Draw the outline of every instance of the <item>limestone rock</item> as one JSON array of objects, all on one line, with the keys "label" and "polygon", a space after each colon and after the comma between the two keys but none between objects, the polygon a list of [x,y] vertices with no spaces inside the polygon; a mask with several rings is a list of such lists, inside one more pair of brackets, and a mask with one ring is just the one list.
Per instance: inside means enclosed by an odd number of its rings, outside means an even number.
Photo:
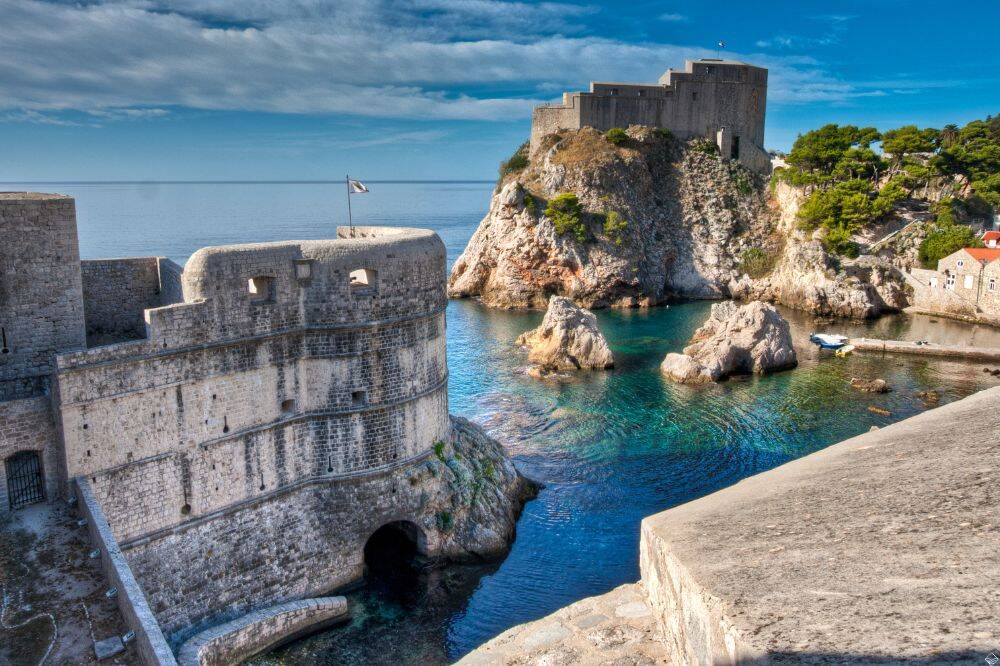
[{"label": "limestone rock", "polygon": [[538,485],[520,474],[499,442],[488,435],[478,426],[463,418],[451,416],[451,435],[448,442],[439,442],[435,448],[435,455],[412,472],[408,483],[424,487],[426,532],[440,534],[442,540],[440,552],[445,559],[455,561],[491,559],[504,555],[514,539],[516,521],[525,502],[537,495]]},{"label": "limestone rock", "polygon": [[516,343],[529,347],[529,361],[542,369],[572,370],[594,368],[609,368],[613,366],[613,355],[597,324],[596,316],[588,310],[581,308],[565,297],[551,296],[548,308],[540,326],[519,336]]},{"label": "limestone rock", "polygon": [[885,380],[879,378],[875,379],[851,378],[850,383],[851,387],[863,392],[874,393],[886,393],[891,389]]},{"label": "limestone rock", "polygon": [[[762,178],[738,165],[693,149],[688,145],[638,126],[628,128],[629,144],[614,147],[592,128],[563,132],[552,147],[534,154],[527,168],[504,177],[493,194],[490,209],[453,268],[449,280],[449,297],[478,296],[487,306],[509,308],[544,308],[550,294],[565,295],[584,307],[643,307],[661,303],[672,297],[764,300],[822,315],[867,319],[908,306],[905,279],[888,257],[844,262],[826,253],[820,241],[796,228],[796,213],[804,197],[803,190],[779,181],[770,196]],[[560,234],[544,213],[548,200],[565,191],[576,194],[585,213],[580,217],[585,239],[581,242],[571,233]],[[773,265],[755,271],[742,265],[746,251],[761,250]],[[620,231],[605,230],[608,212],[615,212],[626,225]]]},{"label": "limestone rock", "polygon": [[669,353],[661,365],[661,371],[673,380],[683,383],[702,383],[716,381],[734,374],[763,374],[796,366],[797,360],[788,323],[773,306],[758,301],[743,305],[729,301],[712,305],[710,318],[696,331],[683,354]]}]

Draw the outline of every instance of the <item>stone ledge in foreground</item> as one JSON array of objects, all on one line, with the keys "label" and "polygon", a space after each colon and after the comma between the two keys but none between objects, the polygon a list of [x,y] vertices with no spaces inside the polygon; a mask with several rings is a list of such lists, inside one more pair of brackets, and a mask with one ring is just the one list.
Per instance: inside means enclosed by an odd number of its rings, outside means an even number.
[{"label": "stone ledge in foreground", "polygon": [[648,518],[642,525],[641,554],[643,581],[671,653],[687,663],[745,663],[756,661],[863,663],[898,661],[982,663],[987,654],[1000,651],[997,601],[1000,589],[1000,388],[994,388],[873,432],[867,433],[745,480],[729,488]]}]

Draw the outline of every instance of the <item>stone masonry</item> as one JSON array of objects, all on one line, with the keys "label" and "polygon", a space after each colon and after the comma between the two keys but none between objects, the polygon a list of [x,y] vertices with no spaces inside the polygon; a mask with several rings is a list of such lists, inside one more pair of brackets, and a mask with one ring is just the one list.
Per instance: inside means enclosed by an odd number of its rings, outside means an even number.
[{"label": "stone masonry", "polygon": [[667,128],[681,140],[702,137],[716,143],[723,157],[737,160],[755,170],[766,171],[770,168],[770,159],[763,146],[768,70],[740,62],[715,59],[686,60],[684,71],[668,69],[656,84],[591,82],[589,92],[565,92],[561,104],[540,106],[534,110],[530,146],[532,154],[542,147],[544,137],[565,130],[576,130],[587,126],[603,131],[616,127],[639,125]]}]

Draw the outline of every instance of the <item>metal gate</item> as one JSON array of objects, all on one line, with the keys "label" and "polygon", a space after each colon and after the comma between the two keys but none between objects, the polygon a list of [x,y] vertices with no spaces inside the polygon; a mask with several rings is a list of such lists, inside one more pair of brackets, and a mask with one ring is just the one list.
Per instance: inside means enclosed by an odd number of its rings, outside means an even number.
[{"label": "metal gate", "polygon": [[38,451],[22,451],[6,459],[6,469],[7,487],[11,509],[17,509],[32,503],[40,502],[45,499],[42,471]]}]

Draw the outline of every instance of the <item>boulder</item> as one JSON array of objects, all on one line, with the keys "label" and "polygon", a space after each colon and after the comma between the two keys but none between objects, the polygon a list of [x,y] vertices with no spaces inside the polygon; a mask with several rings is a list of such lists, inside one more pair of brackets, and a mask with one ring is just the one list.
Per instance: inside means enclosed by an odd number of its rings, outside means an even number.
[{"label": "boulder", "polygon": [[874,393],[885,393],[889,392],[890,388],[884,379],[875,379],[851,378],[850,383],[851,387],[863,392]]},{"label": "boulder", "polygon": [[553,295],[549,301],[548,308],[540,326],[519,336],[516,343],[529,347],[529,362],[545,370],[571,370],[593,368],[609,368],[613,366],[613,355],[604,337],[598,328],[596,316],[588,310],[581,308],[567,298]]},{"label": "boulder", "polygon": [[763,374],[797,366],[797,360],[788,323],[771,305],[758,301],[743,305],[729,301],[713,305],[709,319],[696,331],[683,354],[672,353],[667,355],[661,365],[661,371],[675,381],[682,383],[701,383],[718,381],[734,374]]}]

